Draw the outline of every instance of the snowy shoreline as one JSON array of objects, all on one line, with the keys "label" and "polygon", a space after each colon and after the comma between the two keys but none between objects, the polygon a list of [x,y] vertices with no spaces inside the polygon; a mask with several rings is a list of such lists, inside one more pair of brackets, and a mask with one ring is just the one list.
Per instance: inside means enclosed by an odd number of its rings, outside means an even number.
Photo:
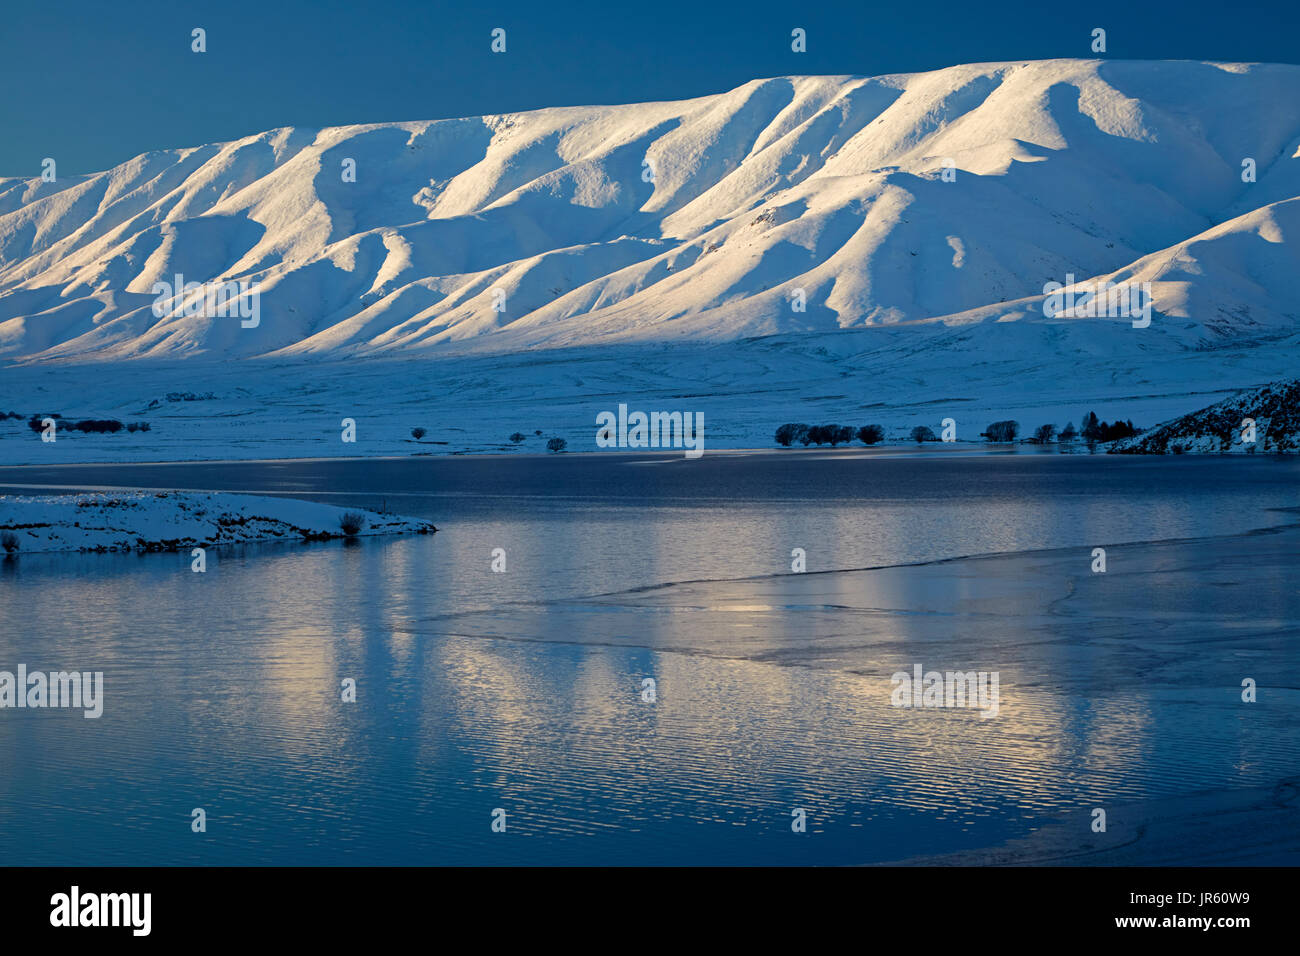
[{"label": "snowy shoreline", "polygon": [[108,553],[180,551],[189,549],[257,541],[297,540],[306,542],[391,534],[428,534],[438,530],[425,520],[297,500],[240,494],[181,492],[134,491],[35,496],[0,495],[0,551],[10,555],[46,552]]}]

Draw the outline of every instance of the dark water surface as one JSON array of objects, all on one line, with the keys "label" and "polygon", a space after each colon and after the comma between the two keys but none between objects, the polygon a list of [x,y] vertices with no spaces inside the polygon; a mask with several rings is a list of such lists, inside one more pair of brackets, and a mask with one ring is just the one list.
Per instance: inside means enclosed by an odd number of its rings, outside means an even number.
[{"label": "dark water surface", "polygon": [[[808,571],[865,568],[997,552],[1081,548],[1083,570],[1095,545],[1232,535],[1296,520],[1275,510],[1300,505],[1300,462],[1261,458],[1124,458],[1078,455],[903,456],[811,453],[706,455],[703,459],[626,455],[0,468],[0,493],[139,487],[279,494],[431,518],[437,536],[307,546],[275,543],[209,551],[207,573],[191,574],[188,555],[25,555],[0,563],[0,669],[103,670],[107,695],[102,719],[61,711],[0,710],[0,864],[301,863],[866,863],[997,845],[1097,800],[1140,800],[1199,790],[1259,785],[1300,771],[1293,721],[1279,702],[1243,719],[1228,697],[1195,707],[1197,688],[1169,681],[1144,694],[1089,693],[1077,679],[1078,655],[1061,654],[1061,691],[1041,677],[1006,720],[980,721],[968,712],[891,710],[879,677],[772,654],[772,641],[874,642],[839,605],[766,609],[762,654],[745,652],[745,618],[694,617],[672,607],[655,607],[654,639],[623,620],[602,640],[600,609],[563,602],[657,585],[786,574],[794,548],[806,550]],[[1283,641],[1295,610],[1289,605],[1268,614],[1267,641]],[[1260,658],[1295,673],[1295,634]],[[791,808],[807,810],[808,833],[791,833]],[[1220,640],[1181,654],[1236,654]],[[340,681],[356,678],[358,702],[340,702]],[[207,833],[190,832],[192,808],[207,810]],[[658,701],[640,699],[645,677],[658,681]],[[982,612],[989,634],[1000,634],[997,607]],[[493,809],[506,810],[507,832],[491,832]],[[493,549],[505,549],[507,572],[491,572]],[[922,595],[908,612],[937,614]],[[1008,647],[1022,625],[1006,617]]]}]

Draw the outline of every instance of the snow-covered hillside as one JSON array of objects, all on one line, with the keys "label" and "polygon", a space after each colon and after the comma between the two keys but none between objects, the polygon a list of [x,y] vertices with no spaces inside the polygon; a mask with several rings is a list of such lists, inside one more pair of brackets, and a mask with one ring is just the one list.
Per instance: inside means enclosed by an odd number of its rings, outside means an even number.
[{"label": "snow-covered hillside", "polygon": [[1300,379],[1266,385],[1220,401],[1211,406],[1163,424],[1140,435],[1117,443],[1111,450],[1118,453],[1154,454],[1209,453],[1294,453],[1300,449]]},{"label": "snow-covered hillside", "polygon": [[[323,129],[282,128],[234,142],[148,153],[98,175],[0,181],[0,355],[11,360],[409,355],[600,344],[612,340],[730,339],[938,320],[1126,327],[1128,319],[1044,318],[1043,284],[1103,276],[1153,283],[1156,336],[1129,339],[1131,352],[1294,344],[1300,299],[1300,66],[1058,60],[960,66],[929,73],[868,78],[802,77],[756,80],[728,93],[685,101]],[[250,328],[237,317],[154,316],[154,285],[180,274],[188,282],[256,282],[260,321]],[[1255,164],[1256,182],[1242,182],[1244,161]]]}]

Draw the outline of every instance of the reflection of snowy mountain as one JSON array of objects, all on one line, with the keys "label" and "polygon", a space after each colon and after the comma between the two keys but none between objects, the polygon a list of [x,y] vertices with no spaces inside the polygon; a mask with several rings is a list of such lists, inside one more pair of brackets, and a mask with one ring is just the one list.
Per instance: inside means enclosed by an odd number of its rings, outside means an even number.
[{"label": "reflection of snowy mountain", "polygon": [[[1099,349],[1178,351],[1293,341],[1300,308],[1300,107],[1300,67],[1073,60],[961,66],[931,73],[862,79],[805,77],[758,80],[725,94],[686,101],[316,130],[280,129],[231,143],[146,154],[96,176],[0,181],[0,353],[11,358],[423,354],[455,342],[492,351],[625,340],[727,339],[947,319],[950,324],[1015,320],[1049,327],[1009,341],[1079,350],[1095,332]],[[1126,319],[1043,318],[1042,287],[1069,275],[1150,282],[1156,313],[1151,330],[1133,330]],[[261,292],[261,324],[245,329],[237,317],[154,317],[152,288],[179,273],[191,282],[256,281]],[[1254,160],[1258,181],[1242,182],[1243,161]],[[355,160],[355,182],[344,182],[345,160]],[[807,310],[791,308],[802,289]]]}]

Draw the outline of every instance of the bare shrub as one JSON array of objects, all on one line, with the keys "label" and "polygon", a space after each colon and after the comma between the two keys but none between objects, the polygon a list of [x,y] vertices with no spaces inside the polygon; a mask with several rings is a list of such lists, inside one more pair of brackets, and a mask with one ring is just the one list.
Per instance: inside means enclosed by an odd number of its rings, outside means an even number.
[{"label": "bare shrub", "polygon": [[877,424],[863,426],[857,430],[856,436],[864,445],[873,445],[884,440],[884,430],[882,426]]}]

